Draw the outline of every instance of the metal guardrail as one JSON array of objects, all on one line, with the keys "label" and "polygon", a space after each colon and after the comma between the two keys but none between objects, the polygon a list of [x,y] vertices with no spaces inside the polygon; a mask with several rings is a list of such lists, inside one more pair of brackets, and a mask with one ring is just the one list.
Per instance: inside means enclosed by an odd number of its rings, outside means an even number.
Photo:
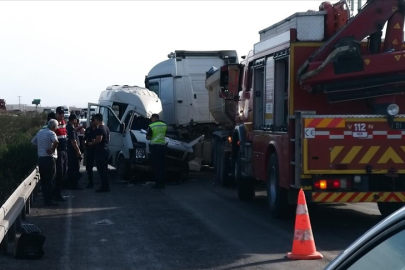
[{"label": "metal guardrail", "polygon": [[[25,214],[29,213],[30,203],[31,203],[30,198],[32,198],[32,194],[40,179],[38,166],[36,167],[30,175],[25,179],[8,199],[2,206],[0,210],[0,244],[3,240],[7,241],[6,236],[10,229],[13,229],[13,237],[15,236],[16,220],[21,221],[20,217],[25,218]],[[19,226],[21,226],[21,222],[19,222]]]}]

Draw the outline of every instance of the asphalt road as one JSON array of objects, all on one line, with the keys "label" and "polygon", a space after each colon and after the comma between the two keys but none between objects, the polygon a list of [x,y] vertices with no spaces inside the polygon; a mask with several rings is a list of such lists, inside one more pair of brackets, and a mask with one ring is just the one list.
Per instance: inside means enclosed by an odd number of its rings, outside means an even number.
[{"label": "asphalt road", "polygon": [[375,205],[371,204],[334,205],[320,206],[315,213],[310,212],[312,227],[318,251],[324,255],[324,259],[313,261],[291,261],[284,259],[284,255],[291,250],[294,227],[294,218],[287,220],[276,220],[270,217],[267,210],[265,193],[257,192],[257,198],[252,202],[240,202],[234,188],[224,188],[214,184],[214,173],[210,171],[190,174],[188,181],[179,185],[168,185],[165,190],[152,190],[146,185],[129,185],[112,181],[110,193],[97,194],[94,190],[64,191],[67,197],[67,202],[61,203],[58,207],[48,208],[42,206],[41,197],[36,202],[36,206],[26,221],[39,226],[46,238],[44,247],[45,253],[43,258],[35,261],[17,260],[13,257],[11,247],[9,255],[0,255],[0,269],[73,269],[218,269],[321,269],[359,236],[382,219]]}]

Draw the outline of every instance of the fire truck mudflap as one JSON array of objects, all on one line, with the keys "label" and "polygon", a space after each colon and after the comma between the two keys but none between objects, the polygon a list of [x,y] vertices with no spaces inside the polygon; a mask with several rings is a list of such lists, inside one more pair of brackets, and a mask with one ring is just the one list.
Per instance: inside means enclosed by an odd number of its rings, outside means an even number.
[{"label": "fire truck mudflap", "polygon": [[329,116],[319,115],[303,115],[301,119],[302,133],[302,171],[304,177],[312,179],[311,196],[313,202],[325,203],[348,202],[405,202],[405,115],[400,115],[390,119],[382,115],[352,115]]}]

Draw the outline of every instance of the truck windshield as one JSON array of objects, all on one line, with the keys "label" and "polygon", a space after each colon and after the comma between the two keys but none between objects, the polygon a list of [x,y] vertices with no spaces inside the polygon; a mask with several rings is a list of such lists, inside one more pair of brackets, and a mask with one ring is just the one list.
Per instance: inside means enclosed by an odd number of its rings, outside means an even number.
[{"label": "truck windshield", "polygon": [[134,130],[140,130],[142,129],[147,130],[148,127],[150,123],[150,119],[141,116],[137,116],[135,115],[133,120],[132,122],[131,129]]}]

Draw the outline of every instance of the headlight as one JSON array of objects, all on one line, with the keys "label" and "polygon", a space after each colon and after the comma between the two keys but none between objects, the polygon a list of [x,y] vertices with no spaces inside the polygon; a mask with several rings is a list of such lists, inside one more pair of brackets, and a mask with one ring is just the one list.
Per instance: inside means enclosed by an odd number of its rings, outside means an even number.
[{"label": "headlight", "polygon": [[144,148],[137,148],[139,149],[135,149],[135,158],[140,159],[146,158],[146,149]]},{"label": "headlight", "polygon": [[387,109],[387,113],[391,116],[396,116],[399,112],[399,106],[395,104],[392,104],[388,106]]}]

